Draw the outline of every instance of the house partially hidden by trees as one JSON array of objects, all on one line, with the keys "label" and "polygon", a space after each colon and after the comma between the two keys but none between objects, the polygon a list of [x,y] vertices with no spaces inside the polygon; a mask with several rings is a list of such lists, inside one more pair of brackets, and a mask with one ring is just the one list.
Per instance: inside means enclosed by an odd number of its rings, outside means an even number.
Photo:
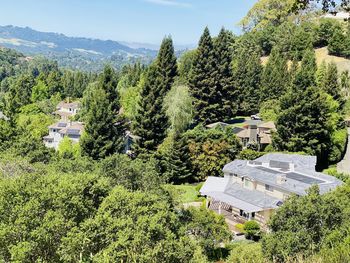
[{"label": "house partially hidden by trees", "polygon": [[316,157],[292,154],[271,153],[263,156],[253,161],[241,160],[236,160],[228,164],[223,168],[224,178],[216,177],[209,177],[200,190],[200,194],[207,197],[207,204],[209,208],[232,219],[233,221],[242,222],[249,220],[255,220],[263,226],[265,226],[273,211],[283,204],[284,200],[294,194],[299,196],[306,195],[309,188],[313,185],[319,185],[320,193],[323,194],[334,189],[343,183],[335,177],[320,173],[315,171],[316,161]]},{"label": "house partially hidden by trees", "polygon": [[84,124],[81,122],[67,122],[61,121],[49,126],[49,135],[48,135],[43,138],[45,146],[49,148],[53,148],[57,150],[59,145],[64,138],[66,136],[71,139],[73,143],[78,143],[84,130]]},{"label": "house partially hidden by trees", "polygon": [[71,139],[73,143],[78,143],[82,134],[84,130],[84,123],[72,121],[71,118],[75,116],[78,113],[80,105],[79,102],[66,102],[62,101],[57,105],[56,109],[57,109],[54,113],[60,117],[60,121],[53,124],[48,127],[49,131],[49,135],[43,137],[44,145],[49,148],[53,148],[57,150],[59,145],[66,135],[70,139]]},{"label": "house partially hidden by trees", "polygon": [[250,121],[242,128],[234,128],[234,132],[240,140],[242,144],[243,148],[251,147],[257,150],[264,150],[266,146],[272,143],[272,137],[271,139],[272,132],[276,131],[275,123],[271,121],[267,122],[255,121]]},{"label": "house partially hidden by trees", "polygon": [[66,122],[70,120],[70,118],[76,115],[79,111],[80,107],[80,103],[78,102],[66,102],[62,101],[57,105],[56,110],[54,113],[59,116],[61,120]]}]

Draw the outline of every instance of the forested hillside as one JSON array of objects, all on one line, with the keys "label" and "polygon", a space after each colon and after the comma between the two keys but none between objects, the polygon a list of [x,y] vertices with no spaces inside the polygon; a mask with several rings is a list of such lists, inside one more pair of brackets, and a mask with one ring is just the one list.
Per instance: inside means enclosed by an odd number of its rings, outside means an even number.
[{"label": "forested hillside", "polygon": [[[0,261],[8,262],[218,262],[349,262],[350,190],[348,175],[336,173],[332,166],[342,159],[347,143],[347,133],[344,120],[350,113],[350,72],[329,60],[318,62],[315,51],[327,49],[330,55],[348,57],[347,51],[350,41],[350,32],[347,22],[320,18],[321,10],[311,8],[308,1],[294,1],[260,0],[241,22],[245,32],[238,36],[223,28],[215,37],[205,28],[196,48],[177,57],[171,36],[164,37],[157,55],[151,64],[134,63],[118,68],[108,65],[96,73],[61,68],[56,61],[42,58],[29,58],[11,49],[0,49],[0,110],[6,117],[0,118]],[[268,152],[298,153],[317,156],[317,170],[326,170],[344,181],[344,185],[324,195],[320,195],[318,187],[312,187],[306,196],[291,196],[274,214],[268,224],[270,232],[253,225],[245,232],[250,241],[236,242],[223,217],[209,210],[205,206],[185,208],[182,194],[176,186],[189,187],[197,194],[202,182],[209,176],[223,176],[223,166],[236,158],[252,160]],[[68,121],[84,123],[84,130],[78,144],[65,136],[56,150],[46,147],[43,142],[50,126],[60,120],[55,112],[58,103],[76,101],[80,106],[78,113]],[[262,150],[252,143],[244,147],[234,132],[242,120],[258,113],[265,121],[274,121],[276,128],[270,144]],[[206,125],[222,121],[229,125],[210,128]],[[260,58],[269,56],[263,64]],[[193,201],[204,200],[197,197]]]},{"label": "forested hillside", "polygon": [[0,46],[12,48],[29,56],[36,56],[41,55],[57,61],[60,66],[72,69],[91,71],[98,71],[102,69],[105,63],[110,63],[115,67],[119,69],[124,65],[139,62],[148,64],[153,60],[156,55],[156,51],[151,49],[141,48],[133,48],[115,41],[108,40],[108,41],[78,37],[68,37],[62,34],[36,31],[28,27],[4,26],[0,26]]}]

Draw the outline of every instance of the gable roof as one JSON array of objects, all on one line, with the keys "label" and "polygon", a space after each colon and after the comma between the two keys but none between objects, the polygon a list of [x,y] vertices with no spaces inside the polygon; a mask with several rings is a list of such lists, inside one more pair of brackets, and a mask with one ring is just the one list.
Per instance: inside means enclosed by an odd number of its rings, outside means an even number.
[{"label": "gable roof", "polygon": [[82,135],[83,131],[84,131],[84,127],[83,123],[79,122],[73,122],[72,124],[59,131],[60,134],[67,135]]},{"label": "gable roof", "polygon": [[[292,154],[271,153],[258,158],[254,162],[243,160],[236,160],[226,165],[223,170],[227,174],[236,174],[240,176],[252,178],[252,180],[267,184],[276,188],[284,190],[290,193],[294,193],[300,195],[305,195],[307,190],[314,184],[319,185],[320,191],[321,194],[333,189],[342,184],[342,182],[335,177],[320,173],[315,171],[316,157],[312,156],[307,156]],[[278,168],[275,164],[272,168],[270,162],[271,161],[287,163],[292,163],[293,169]],[[281,177],[283,177],[284,181],[280,181]]]},{"label": "gable roof", "polygon": [[236,183],[230,184],[229,178],[208,177],[206,181],[200,190],[201,195],[206,195],[243,210],[247,212],[256,212],[261,211],[267,209],[272,209],[277,207],[280,200],[274,197],[265,194],[256,190],[252,190],[246,189]]},{"label": "gable roof", "polygon": [[258,125],[258,128],[263,128],[272,130],[276,130],[276,127],[274,122],[272,121],[267,121],[269,122],[265,122]]}]

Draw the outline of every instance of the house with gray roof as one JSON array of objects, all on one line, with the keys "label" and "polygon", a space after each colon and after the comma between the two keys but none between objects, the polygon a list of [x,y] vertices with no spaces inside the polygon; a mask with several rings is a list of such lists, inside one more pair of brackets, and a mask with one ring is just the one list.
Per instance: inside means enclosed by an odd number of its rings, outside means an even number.
[{"label": "house with gray roof", "polygon": [[49,134],[43,138],[44,143],[46,147],[51,148],[55,148],[53,149],[57,150],[60,143],[63,139],[66,136],[71,139],[73,143],[78,143],[82,134],[84,130],[84,124],[81,122],[70,122],[60,121],[56,123],[53,123],[55,124],[49,126]]},{"label": "house with gray roof", "polygon": [[201,195],[206,196],[209,208],[215,210],[221,214],[228,215],[238,222],[249,220],[255,220],[264,227],[274,210],[281,206],[288,197],[294,194],[300,196],[307,194],[307,190],[313,185],[318,185],[321,195],[334,189],[343,183],[335,177],[320,173],[315,171],[316,161],[316,156],[309,156],[293,154],[269,153],[253,161],[241,160],[236,160],[225,165],[223,169],[224,177],[209,177],[200,190]]}]

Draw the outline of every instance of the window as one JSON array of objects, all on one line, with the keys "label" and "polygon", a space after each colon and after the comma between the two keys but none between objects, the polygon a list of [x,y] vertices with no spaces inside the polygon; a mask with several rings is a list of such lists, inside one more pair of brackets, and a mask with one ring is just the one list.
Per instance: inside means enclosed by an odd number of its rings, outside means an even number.
[{"label": "window", "polygon": [[265,190],[272,192],[273,191],[273,187],[267,184],[265,184]]}]

